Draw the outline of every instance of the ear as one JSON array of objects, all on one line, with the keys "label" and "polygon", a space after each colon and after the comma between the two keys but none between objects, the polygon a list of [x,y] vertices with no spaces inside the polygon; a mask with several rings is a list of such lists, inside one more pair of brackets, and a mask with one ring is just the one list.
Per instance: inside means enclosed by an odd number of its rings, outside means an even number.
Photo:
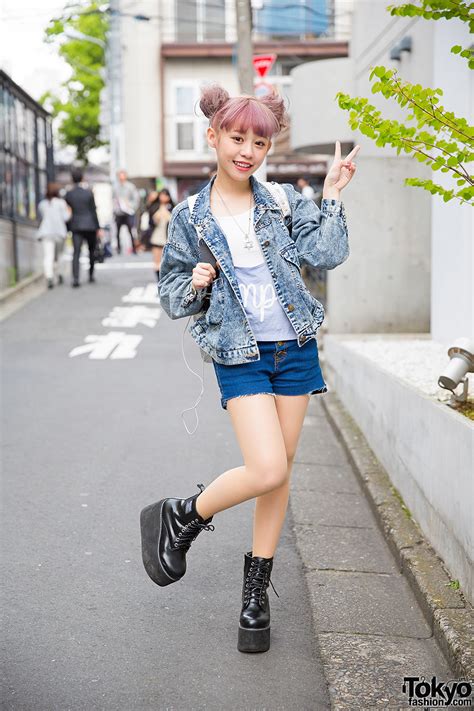
[{"label": "ear", "polygon": [[208,127],[206,132],[208,144],[211,148],[216,148],[217,136],[215,131],[212,127]]}]

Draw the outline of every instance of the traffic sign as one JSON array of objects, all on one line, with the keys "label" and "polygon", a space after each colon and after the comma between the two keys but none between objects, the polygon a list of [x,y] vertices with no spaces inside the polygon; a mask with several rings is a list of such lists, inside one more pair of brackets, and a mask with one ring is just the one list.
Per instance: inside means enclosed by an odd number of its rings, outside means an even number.
[{"label": "traffic sign", "polygon": [[275,93],[275,89],[273,85],[267,82],[258,82],[254,87],[254,94],[256,98],[262,98],[265,96]]},{"label": "traffic sign", "polygon": [[268,54],[266,55],[255,55],[253,58],[253,64],[255,69],[259,76],[263,78],[271,68],[276,60],[277,56],[276,54]]}]

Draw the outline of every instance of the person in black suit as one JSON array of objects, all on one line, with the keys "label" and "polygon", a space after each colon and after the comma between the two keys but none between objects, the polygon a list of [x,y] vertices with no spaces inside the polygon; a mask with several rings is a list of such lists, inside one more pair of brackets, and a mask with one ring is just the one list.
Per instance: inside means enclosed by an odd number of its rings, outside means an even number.
[{"label": "person in black suit", "polygon": [[69,222],[68,226],[72,233],[74,249],[72,267],[73,287],[79,287],[79,260],[83,241],[87,240],[89,252],[90,267],[89,272],[89,281],[94,283],[94,255],[97,239],[97,234],[100,229],[94,197],[92,190],[81,184],[84,176],[80,168],[74,168],[71,172],[74,188],[66,193],[65,199],[72,211],[72,216]]}]

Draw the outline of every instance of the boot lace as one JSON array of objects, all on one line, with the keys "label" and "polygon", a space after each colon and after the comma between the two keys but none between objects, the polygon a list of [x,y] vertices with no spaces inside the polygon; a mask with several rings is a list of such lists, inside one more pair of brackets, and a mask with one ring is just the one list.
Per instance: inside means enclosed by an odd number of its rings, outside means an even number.
[{"label": "boot lace", "polygon": [[257,563],[256,561],[252,561],[250,567],[244,589],[244,605],[247,605],[252,597],[256,597],[260,605],[262,605],[264,596],[269,583],[278,598],[279,596],[269,576],[267,566],[263,563]]},{"label": "boot lace", "polygon": [[189,550],[191,544],[202,530],[210,531],[214,531],[215,527],[211,524],[207,524],[199,523],[199,519],[194,519],[183,528],[179,533],[173,545],[175,549],[182,549],[186,551]]}]

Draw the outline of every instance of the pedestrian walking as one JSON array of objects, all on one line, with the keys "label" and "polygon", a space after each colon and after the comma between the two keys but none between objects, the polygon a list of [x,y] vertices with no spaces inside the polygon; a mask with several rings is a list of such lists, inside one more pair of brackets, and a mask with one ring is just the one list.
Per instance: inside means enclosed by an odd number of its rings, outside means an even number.
[{"label": "pedestrian walking", "polygon": [[140,197],[136,186],[128,180],[126,171],[120,170],[117,174],[118,180],[114,188],[113,200],[114,206],[114,216],[116,227],[117,253],[121,254],[121,247],[120,232],[122,227],[126,226],[130,235],[132,251],[135,255],[137,252],[133,231],[135,223],[135,215],[140,203]]},{"label": "pedestrian walking", "polygon": [[175,206],[168,190],[164,188],[158,193],[157,200],[149,207],[150,223],[154,226],[149,241],[152,249],[154,264],[154,268],[158,283],[160,278],[160,268],[163,249],[166,243],[169,225],[171,218],[171,212]]},{"label": "pedestrian walking", "polygon": [[67,222],[72,214],[64,199],[59,198],[60,184],[52,182],[47,185],[46,199],[41,200],[38,206],[38,210],[41,221],[36,237],[42,242],[43,250],[43,264],[44,274],[49,289],[53,289],[55,272],[58,274],[58,283],[62,285],[64,278],[64,262],[63,257],[64,245],[67,234]]},{"label": "pedestrian walking", "polygon": [[[147,573],[156,584],[163,587],[184,577],[189,546],[202,531],[214,531],[213,520],[217,513],[250,499],[255,499],[252,549],[244,554],[244,574],[237,648],[242,652],[263,652],[270,648],[270,607],[267,593],[275,554],[287,508],[291,470],[310,395],[327,391],[318,360],[316,335],[325,315],[322,307],[305,286],[299,269],[305,264],[332,270],[348,257],[348,234],[340,191],[348,185],[356,169],[353,161],[359,150],[358,145],[342,160],[340,142],[336,142],[334,159],[325,181],[321,208],[301,196],[290,184],[260,183],[254,176],[271,147],[271,138],[287,124],[283,101],[278,96],[230,98],[224,89],[214,86],[204,88],[199,106],[210,121],[206,139],[217,155],[217,174],[198,194],[191,209],[189,200],[178,204],[173,213],[161,264],[160,289],[161,306],[172,319],[195,316],[190,332],[202,351],[211,357],[221,395],[221,406],[228,411],[243,458],[244,465],[225,471],[206,487],[198,483],[199,492],[185,498],[164,498],[141,511],[142,558]],[[198,235],[212,255],[207,261],[200,260]]]},{"label": "pedestrian walking", "polygon": [[83,171],[77,167],[70,172],[75,187],[66,194],[65,199],[72,211],[72,215],[69,225],[73,238],[72,287],[80,287],[80,256],[83,242],[87,241],[89,253],[89,282],[95,282],[94,272],[97,237],[100,230],[95,201],[93,192],[83,180]]},{"label": "pedestrian walking", "polygon": [[308,179],[302,177],[297,180],[297,185],[299,188],[303,197],[309,200],[313,200],[315,196],[315,192],[313,188],[310,184]]}]

